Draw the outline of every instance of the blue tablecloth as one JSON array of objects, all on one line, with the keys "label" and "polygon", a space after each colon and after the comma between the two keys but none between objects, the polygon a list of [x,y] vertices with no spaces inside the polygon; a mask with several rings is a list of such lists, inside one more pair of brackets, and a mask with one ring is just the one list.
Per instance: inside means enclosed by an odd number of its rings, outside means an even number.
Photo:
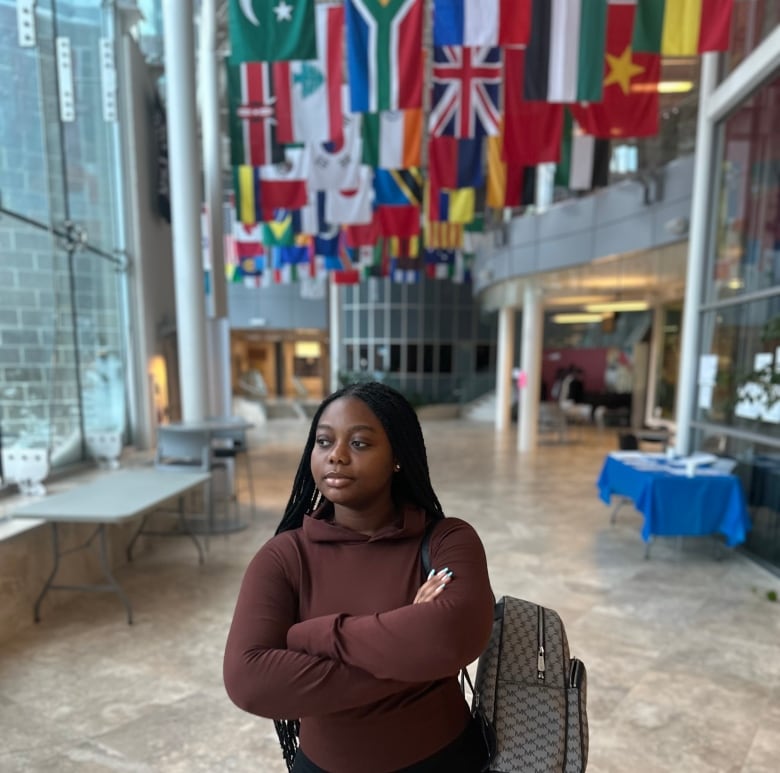
[{"label": "blue tablecloth", "polygon": [[751,525],[740,480],[736,476],[720,474],[705,469],[699,470],[695,476],[689,477],[672,466],[662,456],[649,454],[623,455],[607,455],[597,483],[601,500],[609,505],[613,494],[629,497],[645,518],[641,536],[646,542],[653,536],[691,536],[721,533],[730,547],[744,542]]}]

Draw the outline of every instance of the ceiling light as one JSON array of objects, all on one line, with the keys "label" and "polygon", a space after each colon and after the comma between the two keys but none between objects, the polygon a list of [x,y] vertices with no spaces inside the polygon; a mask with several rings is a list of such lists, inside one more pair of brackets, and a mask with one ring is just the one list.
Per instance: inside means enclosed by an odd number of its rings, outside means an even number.
[{"label": "ceiling light", "polygon": [[557,324],[570,324],[593,323],[600,323],[603,319],[603,314],[578,312],[576,313],[561,313],[553,315],[552,321]]},{"label": "ceiling light", "polygon": [[643,311],[649,309],[649,302],[640,300],[619,300],[605,303],[586,304],[585,308],[587,312],[620,312]]},{"label": "ceiling light", "polygon": [[631,93],[638,93],[657,92],[661,94],[671,94],[688,93],[693,89],[694,85],[693,81],[687,80],[669,80],[656,83],[642,83],[632,84],[630,89]]}]

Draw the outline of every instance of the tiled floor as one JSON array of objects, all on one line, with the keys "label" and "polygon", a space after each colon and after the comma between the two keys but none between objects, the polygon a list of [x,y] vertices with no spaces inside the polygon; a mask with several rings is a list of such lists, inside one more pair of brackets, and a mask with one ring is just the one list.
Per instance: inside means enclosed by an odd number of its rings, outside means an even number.
[{"label": "tiled floor", "polygon": [[[471,520],[486,545],[495,593],[517,595],[557,608],[566,623],[572,651],[588,664],[591,747],[589,771],[606,773],[711,772],[775,773],[780,767],[780,604],[768,602],[766,591],[780,588],[780,580],[736,553],[717,561],[708,542],[658,541],[647,562],[638,532],[641,517],[626,507],[613,528],[594,486],[605,451],[614,446],[614,433],[585,432],[576,444],[542,446],[534,457],[517,455],[514,432],[497,436],[490,425],[447,421],[425,423],[434,484],[448,513]],[[276,421],[254,432],[253,460],[260,505],[258,516],[244,533],[212,539],[206,564],[199,567],[191,543],[163,540],[116,573],[134,603],[136,624],[128,626],[115,596],[74,595],[72,602],[43,611],[43,622],[0,644],[0,769],[3,773],[49,771],[228,771],[274,773],[283,771],[271,722],[239,712],[226,697],[221,680],[222,650],[240,579],[250,556],[273,531],[286,500],[306,431],[304,423]]]}]

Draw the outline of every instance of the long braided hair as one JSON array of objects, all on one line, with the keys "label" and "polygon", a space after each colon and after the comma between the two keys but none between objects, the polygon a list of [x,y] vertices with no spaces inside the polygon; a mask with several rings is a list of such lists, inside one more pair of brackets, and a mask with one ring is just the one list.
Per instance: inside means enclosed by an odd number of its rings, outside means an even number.
[{"label": "long braided hair", "polygon": [[[335,400],[350,397],[359,399],[367,405],[383,426],[400,469],[392,478],[391,496],[396,506],[413,505],[425,510],[427,520],[439,520],[445,516],[431,483],[425,444],[420,423],[412,405],[399,391],[379,382],[361,382],[349,384],[325,398],[313,416],[309,432],[294,481],[292,491],[282,519],[276,530],[276,534],[302,526],[304,516],[313,512],[320,507],[332,509],[332,505],[318,492],[311,470],[311,454],[315,444],[317,428],[324,410]],[[287,767],[291,771],[297,749],[300,724],[298,720],[278,720],[274,722]]]}]

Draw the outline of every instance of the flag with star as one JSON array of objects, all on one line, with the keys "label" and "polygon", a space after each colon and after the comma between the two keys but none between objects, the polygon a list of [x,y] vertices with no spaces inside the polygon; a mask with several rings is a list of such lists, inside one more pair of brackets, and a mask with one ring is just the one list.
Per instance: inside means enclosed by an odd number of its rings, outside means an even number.
[{"label": "flag with star", "polygon": [[602,138],[637,137],[657,135],[659,125],[659,104],[658,83],[660,78],[661,58],[659,54],[639,53],[632,50],[632,38],[637,0],[610,0],[608,10],[603,92],[602,103],[571,105],[571,114],[586,134]]},{"label": "flag with star", "polygon": [[231,61],[235,63],[249,62],[317,59],[317,51],[314,0],[229,0],[228,15],[228,24],[231,47]]}]

